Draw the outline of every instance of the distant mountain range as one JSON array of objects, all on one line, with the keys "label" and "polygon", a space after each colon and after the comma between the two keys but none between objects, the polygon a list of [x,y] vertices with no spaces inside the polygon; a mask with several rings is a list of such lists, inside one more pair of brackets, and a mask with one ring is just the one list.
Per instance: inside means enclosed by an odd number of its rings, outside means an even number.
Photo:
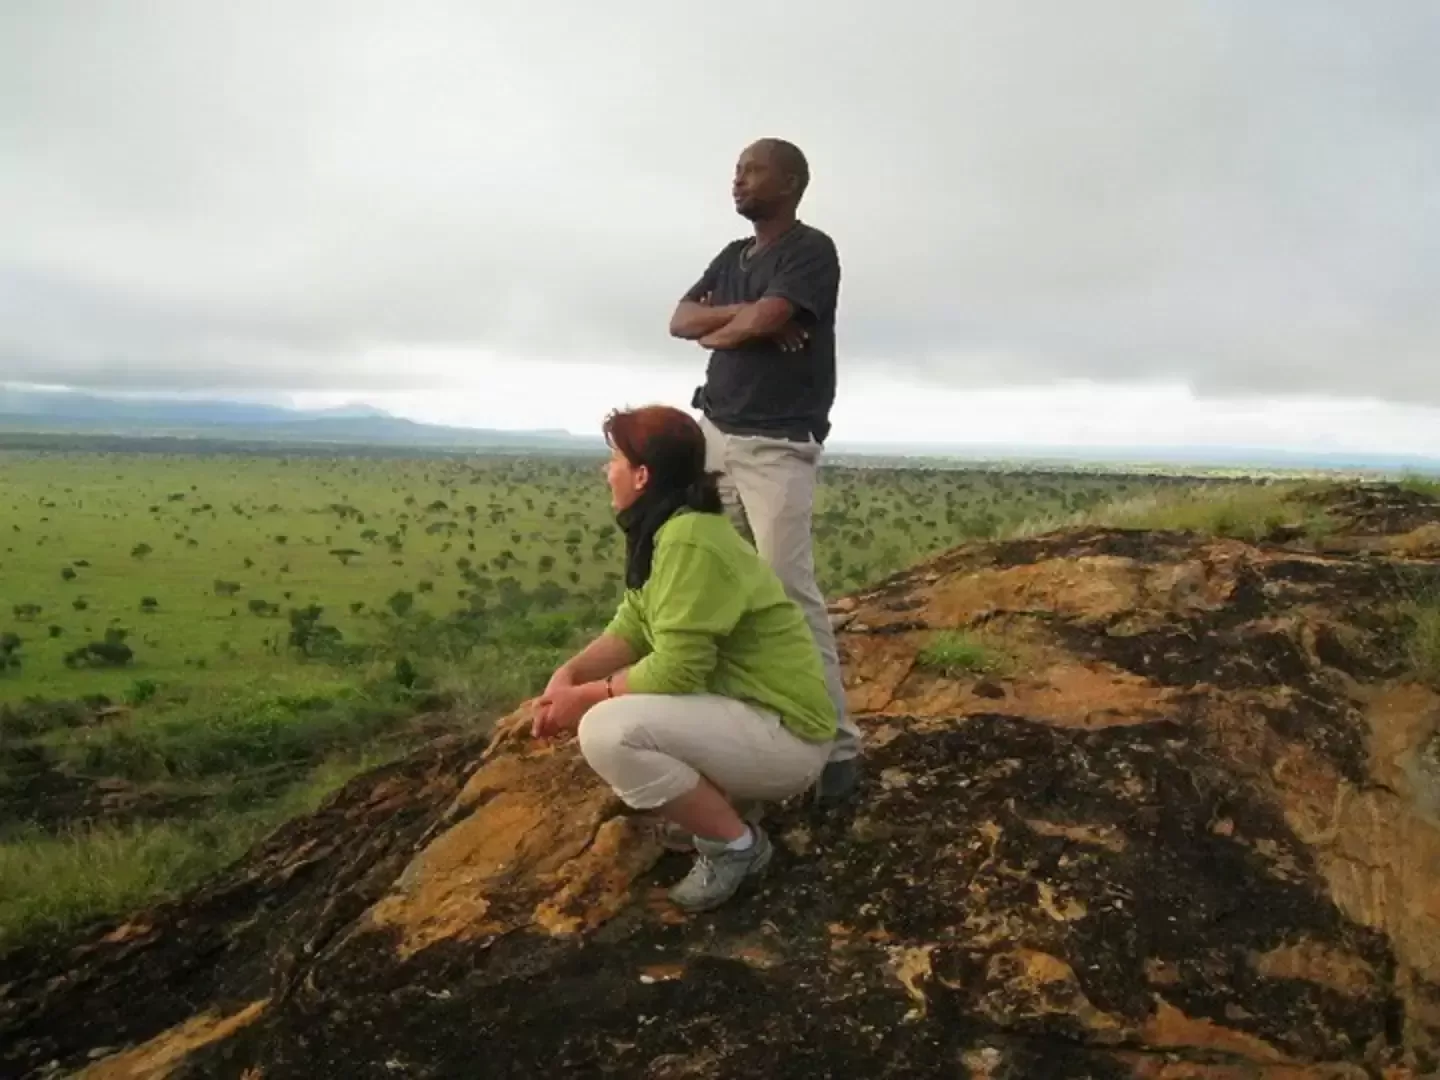
[{"label": "distant mountain range", "polygon": [[563,430],[512,431],[440,426],[411,421],[364,404],[317,410],[303,410],[271,405],[213,399],[124,398],[77,391],[55,391],[0,386],[0,430],[57,433],[160,436],[460,449],[600,450],[604,444],[600,436],[577,436]]},{"label": "distant mountain range", "polygon": [[[602,452],[605,444],[599,435],[577,435],[564,430],[500,430],[432,425],[404,419],[363,404],[314,411],[218,399],[121,398],[92,392],[48,390],[0,385],[0,432],[183,438],[293,444],[328,444],[396,449]],[[829,445],[830,456],[987,462],[1042,463],[1057,467],[1082,465],[1243,470],[1323,470],[1440,475],[1440,459],[1415,455],[1356,452],[1315,452],[1246,448],[1112,446],[1108,447],[866,443],[838,438]]]}]

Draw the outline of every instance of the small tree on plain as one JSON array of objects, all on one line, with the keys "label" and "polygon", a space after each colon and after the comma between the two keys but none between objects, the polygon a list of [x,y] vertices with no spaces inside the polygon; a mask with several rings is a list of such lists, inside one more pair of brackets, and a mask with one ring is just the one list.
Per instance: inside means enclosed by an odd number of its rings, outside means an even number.
[{"label": "small tree on plain", "polygon": [[19,670],[22,665],[21,652],[22,639],[12,632],[0,632],[0,674]]}]

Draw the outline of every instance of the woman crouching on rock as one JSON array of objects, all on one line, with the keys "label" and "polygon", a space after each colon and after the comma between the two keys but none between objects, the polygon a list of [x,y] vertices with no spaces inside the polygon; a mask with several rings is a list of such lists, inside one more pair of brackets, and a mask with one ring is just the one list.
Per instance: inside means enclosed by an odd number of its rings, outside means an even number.
[{"label": "woman crouching on rock", "polygon": [[630,808],[658,812],[681,837],[692,837],[696,858],[689,875],[669,891],[672,901],[688,911],[706,910],[727,901],[746,879],[763,871],[772,856],[771,842],[758,824],[744,821],[732,800],[767,803],[799,794],[816,783],[838,727],[814,639],[799,607],[787,597],[779,579],[725,516],[714,476],[705,471],[705,438],[698,424],[680,409],[652,406],[609,415],[603,428],[612,453],[605,471],[626,544],[626,593],[605,631],[557,670],[534,707],[533,734],[544,738],[577,729],[582,756]]}]

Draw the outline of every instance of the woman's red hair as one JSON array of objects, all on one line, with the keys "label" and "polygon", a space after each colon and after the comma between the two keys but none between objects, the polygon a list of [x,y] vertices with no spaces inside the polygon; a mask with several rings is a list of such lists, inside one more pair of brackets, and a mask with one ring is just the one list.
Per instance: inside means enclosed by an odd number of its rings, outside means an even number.
[{"label": "woman's red hair", "polygon": [[694,418],[679,409],[661,405],[651,405],[634,409],[614,411],[607,416],[603,428],[607,443],[621,452],[632,466],[645,466],[650,472],[652,485],[667,488],[682,488],[701,480],[705,473],[706,447],[704,433]]},{"label": "woman's red hair", "polygon": [[633,589],[642,587],[648,579],[653,559],[656,533],[674,514],[686,510],[714,514],[724,513],[716,475],[705,471],[706,447],[704,433],[692,416],[672,407],[658,405],[612,412],[602,425],[608,443],[623,454],[633,467],[645,466],[649,474],[643,490],[635,501],[619,513],[618,519],[626,536],[626,586]]}]

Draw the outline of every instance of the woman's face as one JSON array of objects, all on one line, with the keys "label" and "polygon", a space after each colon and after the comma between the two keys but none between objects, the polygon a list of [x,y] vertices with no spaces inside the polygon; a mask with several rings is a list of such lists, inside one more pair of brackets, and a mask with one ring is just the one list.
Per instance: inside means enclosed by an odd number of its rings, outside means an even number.
[{"label": "woman's face", "polygon": [[612,506],[615,511],[622,511],[631,506],[643,491],[648,478],[648,469],[643,465],[634,467],[618,448],[612,448],[609,460],[606,466],[606,477],[610,488]]}]

